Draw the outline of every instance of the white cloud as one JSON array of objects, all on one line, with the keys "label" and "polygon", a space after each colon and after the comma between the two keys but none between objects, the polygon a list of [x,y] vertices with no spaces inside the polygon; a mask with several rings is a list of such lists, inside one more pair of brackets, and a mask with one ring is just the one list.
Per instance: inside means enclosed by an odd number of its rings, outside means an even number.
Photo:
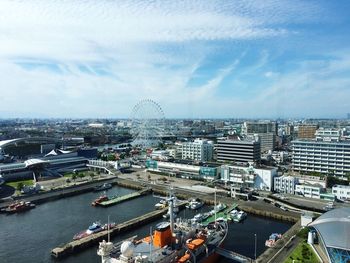
[{"label": "white cloud", "polygon": [[[80,116],[101,116],[123,117],[128,116],[133,105],[142,98],[151,98],[160,102],[169,116],[179,116],[209,114],[225,115],[235,105],[245,109],[243,102],[235,98],[216,100],[215,92],[229,74],[234,71],[240,62],[240,58],[233,59],[232,64],[226,67],[218,64],[219,72],[200,87],[190,88],[187,83],[206,58],[215,48],[210,45],[218,41],[229,41],[230,45],[263,39],[285,36],[289,34],[287,23],[302,23],[319,17],[322,10],[316,5],[304,2],[286,1],[243,1],[115,1],[101,0],[97,1],[41,0],[16,1],[2,0],[0,4],[0,72],[1,84],[0,89],[3,99],[0,105],[0,113],[10,111],[14,114],[25,116],[41,115],[69,117]],[[250,72],[263,68],[269,59],[269,52],[261,51],[261,57]],[[50,68],[50,64],[57,67],[58,72]],[[272,72],[267,72],[265,76],[272,77]],[[274,94],[274,87],[268,93]]]}]

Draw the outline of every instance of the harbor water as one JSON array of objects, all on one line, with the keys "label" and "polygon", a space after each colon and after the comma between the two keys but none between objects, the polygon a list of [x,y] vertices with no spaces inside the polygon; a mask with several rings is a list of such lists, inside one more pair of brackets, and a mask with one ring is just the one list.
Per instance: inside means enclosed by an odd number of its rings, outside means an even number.
[{"label": "harbor water", "polygon": [[[154,205],[160,200],[151,195],[147,195],[106,208],[91,206],[91,202],[104,192],[95,193],[91,192],[38,205],[35,209],[18,214],[10,215],[0,214],[0,263],[9,263],[25,262],[29,263],[50,262],[75,263],[81,262],[88,263],[100,262],[100,258],[96,255],[97,246],[60,260],[51,258],[50,253],[51,249],[58,246],[71,241],[74,234],[84,230],[95,221],[106,223],[109,215],[111,222],[119,223],[141,215],[154,210]],[[255,233],[257,237],[257,256],[265,250],[265,241],[272,232],[283,233],[292,225],[282,222],[248,215],[247,219],[242,223],[229,223],[229,232],[223,248],[254,258],[255,242]],[[142,237],[149,234],[151,227],[163,220],[159,220],[113,238],[113,243],[135,235]],[[135,191],[117,186],[107,191],[107,195],[124,195]],[[191,218],[197,213],[208,211],[210,207],[203,207],[200,211],[184,210],[180,213],[180,217]],[[223,259],[222,262],[230,262]]]}]

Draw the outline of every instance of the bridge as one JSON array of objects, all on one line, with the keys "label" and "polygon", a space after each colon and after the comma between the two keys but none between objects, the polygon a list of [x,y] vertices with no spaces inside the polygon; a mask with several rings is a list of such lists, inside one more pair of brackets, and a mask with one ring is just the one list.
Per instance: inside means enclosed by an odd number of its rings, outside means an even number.
[{"label": "bridge", "polygon": [[226,258],[235,261],[233,262],[246,263],[250,263],[254,262],[254,260],[248,257],[237,253],[229,250],[227,250],[223,248],[217,247],[215,250],[216,253]]}]

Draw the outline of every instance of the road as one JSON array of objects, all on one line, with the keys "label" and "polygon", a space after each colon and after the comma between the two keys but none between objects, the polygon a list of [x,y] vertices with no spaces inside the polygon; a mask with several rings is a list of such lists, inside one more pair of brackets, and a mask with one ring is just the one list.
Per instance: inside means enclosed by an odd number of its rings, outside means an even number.
[{"label": "road", "polygon": [[276,253],[274,258],[267,263],[280,263],[284,262],[298,245],[301,240],[302,239],[296,236],[295,237],[295,238],[290,241],[286,246],[277,253]]}]

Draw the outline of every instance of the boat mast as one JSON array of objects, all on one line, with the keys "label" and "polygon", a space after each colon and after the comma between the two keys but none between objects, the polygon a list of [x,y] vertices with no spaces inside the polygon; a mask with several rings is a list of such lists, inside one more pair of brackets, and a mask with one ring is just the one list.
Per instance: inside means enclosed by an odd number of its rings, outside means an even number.
[{"label": "boat mast", "polygon": [[215,218],[215,222],[216,224],[217,216],[217,212],[216,197],[216,188],[215,186],[214,197],[214,204]]},{"label": "boat mast", "polygon": [[174,231],[174,224],[173,209],[173,203],[174,197],[171,197],[169,201],[169,206],[170,220],[170,224],[171,232],[173,235]]}]

